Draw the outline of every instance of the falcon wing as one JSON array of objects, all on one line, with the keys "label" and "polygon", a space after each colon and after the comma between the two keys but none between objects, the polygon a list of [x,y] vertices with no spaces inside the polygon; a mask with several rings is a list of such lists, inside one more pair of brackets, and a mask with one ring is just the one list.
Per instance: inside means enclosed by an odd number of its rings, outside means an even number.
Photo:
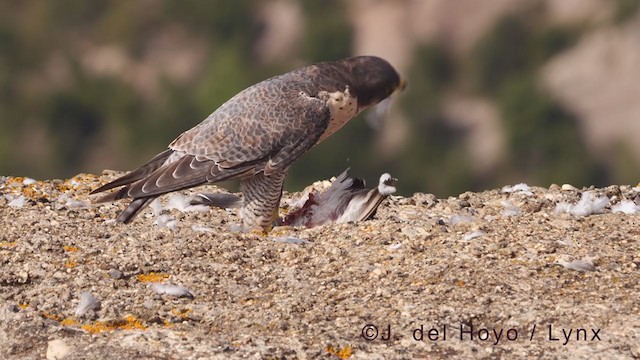
[{"label": "falcon wing", "polygon": [[237,115],[225,116],[225,113],[234,113],[224,105],[204,122],[184,133],[170,145],[176,160],[169,158],[167,162],[147,176],[123,188],[105,199],[135,198],[155,196],[182,189],[222,180],[253,175],[263,171],[267,176],[275,172],[286,170],[294,160],[314,146],[327,127],[330,119],[330,111],[325,101],[300,93],[293,96],[290,100],[266,101],[250,107],[246,107]]}]

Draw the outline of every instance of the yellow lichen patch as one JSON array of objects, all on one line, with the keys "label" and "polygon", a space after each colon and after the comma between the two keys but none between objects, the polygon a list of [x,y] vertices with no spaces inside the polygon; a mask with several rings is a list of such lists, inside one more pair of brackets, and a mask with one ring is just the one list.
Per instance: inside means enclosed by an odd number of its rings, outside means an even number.
[{"label": "yellow lichen patch", "polygon": [[352,356],[353,352],[352,346],[348,345],[342,348],[335,348],[332,346],[327,346],[325,349],[326,352],[330,354],[334,355],[341,359],[346,359]]},{"label": "yellow lichen patch", "polygon": [[193,310],[189,309],[186,309],[174,309],[172,310],[172,314],[183,319],[189,319],[189,313]]},{"label": "yellow lichen patch", "polygon": [[30,185],[31,186],[26,186],[21,189],[22,194],[27,197],[33,199],[40,197],[42,195],[42,191]]},{"label": "yellow lichen patch", "polygon": [[58,186],[59,190],[64,191],[76,188],[83,186],[94,186],[92,185],[100,180],[98,176],[91,174],[82,173],[66,180]]},{"label": "yellow lichen patch", "polygon": [[66,183],[56,183],[55,185],[54,183],[56,190],[57,190],[61,192],[66,192],[72,189],[72,188],[73,187]]},{"label": "yellow lichen patch", "polygon": [[4,242],[0,242],[0,248],[9,248],[14,247],[18,244],[16,242],[12,242],[2,241]]},{"label": "yellow lichen patch", "polygon": [[23,185],[23,183],[25,179],[24,177],[12,177],[7,180],[7,184],[15,186],[18,185]]},{"label": "yellow lichen patch", "polygon": [[278,226],[273,228],[272,227],[271,233],[270,231],[269,235],[274,236],[283,236],[287,235],[292,232],[294,228],[290,226]]},{"label": "yellow lichen patch", "polygon": [[255,304],[255,300],[251,298],[247,299],[245,299],[241,300],[241,303],[246,306],[251,306]]},{"label": "yellow lichen patch", "polygon": [[29,305],[28,303],[21,303],[17,305],[19,306],[18,307],[21,309],[25,309],[30,306]]},{"label": "yellow lichen patch", "polygon": [[66,245],[62,247],[65,252],[76,252],[80,249],[78,247],[74,246],[68,246]]},{"label": "yellow lichen patch", "polygon": [[62,320],[61,319],[58,315],[46,312],[42,311],[44,312],[41,312],[41,316],[48,319],[58,321]]},{"label": "yellow lichen patch", "polygon": [[82,329],[90,333],[95,334],[108,331],[123,330],[144,330],[147,328],[142,322],[142,321],[131,315],[129,315],[120,320],[110,321],[98,321],[92,324],[88,324],[81,326]]},{"label": "yellow lichen patch", "polygon": [[260,237],[264,237],[268,235],[271,230],[271,228],[267,228],[269,229],[253,229],[248,232],[248,234],[255,235]]},{"label": "yellow lichen patch", "polygon": [[71,326],[76,325],[79,323],[74,319],[70,318],[66,318],[60,322],[61,325],[66,326]]},{"label": "yellow lichen patch", "polygon": [[158,283],[163,281],[167,279],[171,275],[164,273],[160,273],[150,272],[152,273],[144,274],[139,274],[137,277],[138,281],[145,283]]}]

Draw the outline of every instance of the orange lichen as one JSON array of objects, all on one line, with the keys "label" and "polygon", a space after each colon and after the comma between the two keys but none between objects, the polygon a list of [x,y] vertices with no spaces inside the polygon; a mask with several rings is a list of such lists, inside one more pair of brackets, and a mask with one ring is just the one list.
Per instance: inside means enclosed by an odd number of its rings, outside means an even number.
[{"label": "orange lichen", "polygon": [[333,348],[335,347],[328,345],[325,349],[326,352],[330,354],[334,355],[341,359],[346,359],[352,356],[353,355],[353,351],[352,346],[348,345],[342,348]]},{"label": "orange lichen", "polygon": [[183,319],[189,319],[189,313],[193,310],[189,309],[186,309],[174,309],[172,310],[172,314]]},{"label": "orange lichen", "polygon": [[60,322],[60,324],[66,326],[71,326],[76,325],[79,323],[74,319],[70,318],[66,318]]},{"label": "orange lichen", "polygon": [[27,197],[33,199],[38,198],[43,193],[39,190],[32,186],[26,186],[21,189],[22,194]]},{"label": "orange lichen", "polygon": [[18,304],[18,307],[22,309],[27,309],[25,308],[29,307],[29,303],[22,303]]},{"label": "orange lichen", "polygon": [[76,261],[72,259],[68,259],[64,264],[65,267],[71,269],[76,267],[77,266],[77,262]]},{"label": "orange lichen", "polygon": [[454,282],[455,285],[459,287],[463,287],[465,284],[465,282],[461,280],[458,280]]},{"label": "orange lichen", "polygon": [[52,320],[59,321],[61,320],[60,316],[58,316],[58,315],[46,312],[44,312],[44,311],[40,313],[42,317]]},{"label": "orange lichen", "polygon": [[11,242],[3,241],[5,242],[0,242],[0,248],[7,248],[14,247],[18,244],[15,242]]},{"label": "orange lichen", "polygon": [[65,245],[64,247],[63,245],[63,250],[67,252],[76,252],[80,249],[78,247],[74,246],[69,246]]},{"label": "orange lichen", "polygon": [[22,185],[25,178],[23,177],[12,177],[7,180],[7,183],[11,185]]},{"label": "orange lichen", "polygon": [[72,186],[68,185],[70,184],[62,183],[58,183],[54,184],[55,188],[57,188],[55,189],[61,192],[66,192],[72,189]]},{"label": "orange lichen", "polygon": [[95,334],[103,332],[119,330],[144,330],[148,327],[144,325],[141,320],[132,315],[126,315],[123,319],[119,320],[109,321],[98,321],[92,324],[88,324],[81,326],[82,329],[90,333]]},{"label": "orange lichen", "polygon": [[156,283],[161,282],[167,279],[171,275],[164,273],[160,273],[150,272],[152,273],[144,274],[139,274],[137,277],[138,281],[145,283]]}]

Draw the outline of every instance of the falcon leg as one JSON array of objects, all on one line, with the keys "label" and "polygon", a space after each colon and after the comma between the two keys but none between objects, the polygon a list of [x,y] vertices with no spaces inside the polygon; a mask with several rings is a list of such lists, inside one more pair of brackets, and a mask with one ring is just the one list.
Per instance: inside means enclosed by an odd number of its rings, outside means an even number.
[{"label": "falcon leg", "polygon": [[278,173],[267,176],[262,173],[246,178],[241,181],[241,190],[244,196],[243,207],[240,213],[243,220],[245,230],[260,228],[265,232],[271,231],[273,221],[277,218],[283,185],[287,174],[284,170],[283,172]]}]

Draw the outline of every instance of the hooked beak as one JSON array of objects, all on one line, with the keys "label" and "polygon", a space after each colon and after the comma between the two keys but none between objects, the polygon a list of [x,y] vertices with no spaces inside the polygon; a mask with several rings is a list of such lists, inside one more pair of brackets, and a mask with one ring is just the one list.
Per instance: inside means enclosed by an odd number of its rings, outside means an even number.
[{"label": "hooked beak", "polygon": [[401,92],[405,90],[407,88],[408,84],[405,80],[401,78],[400,81],[399,85],[394,92]]}]

